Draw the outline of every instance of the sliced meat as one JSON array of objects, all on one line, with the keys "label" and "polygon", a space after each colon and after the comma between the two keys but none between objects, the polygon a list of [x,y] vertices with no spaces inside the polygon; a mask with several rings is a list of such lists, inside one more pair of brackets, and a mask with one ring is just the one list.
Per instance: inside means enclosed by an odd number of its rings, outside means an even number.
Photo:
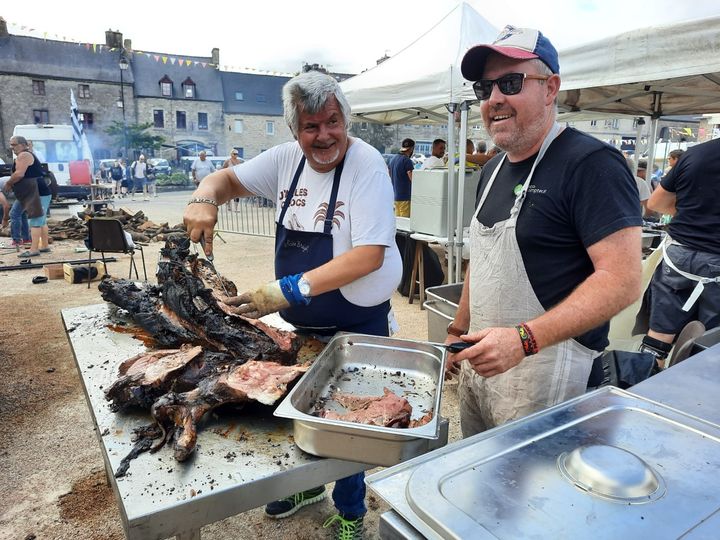
[{"label": "sliced meat", "polygon": [[319,412],[319,416],[330,419],[359,423],[376,426],[403,428],[409,426],[412,412],[412,407],[406,399],[398,396],[387,388],[384,388],[384,396],[358,396],[337,392],[331,395],[331,399],[349,411],[345,413],[339,413],[325,409]]},{"label": "sliced meat", "polygon": [[195,390],[180,394],[171,392],[158,399],[152,407],[152,415],[164,431],[164,437],[160,445],[174,439],[174,456],[179,461],[185,461],[194,451],[197,440],[197,424],[207,412],[223,404],[256,401],[266,405],[273,405],[287,393],[288,384],[298,378],[308,369],[308,365],[287,366],[274,362],[249,361],[217,376],[203,379]]}]

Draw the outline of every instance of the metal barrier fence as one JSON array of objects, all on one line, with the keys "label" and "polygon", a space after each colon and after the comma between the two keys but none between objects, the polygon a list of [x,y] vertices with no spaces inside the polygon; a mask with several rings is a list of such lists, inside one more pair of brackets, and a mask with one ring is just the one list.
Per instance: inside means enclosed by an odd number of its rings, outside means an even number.
[{"label": "metal barrier fence", "polygon": [[230,201],[219,208],[218,216],[217,231],[223,233],[234,233],[258,236],[275,237],[275,206],[272,201],[259,197],[249,197]]}]

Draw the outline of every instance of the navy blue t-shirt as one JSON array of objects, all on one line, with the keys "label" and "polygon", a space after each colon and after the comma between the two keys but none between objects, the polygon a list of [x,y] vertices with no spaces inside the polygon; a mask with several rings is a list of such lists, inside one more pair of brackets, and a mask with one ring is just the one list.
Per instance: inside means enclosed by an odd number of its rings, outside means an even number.
[{"label": "navy blue t-shirt", "polygon": [[[595,270],[586,249],[598,241],[623,228],[642,225],[637,186],[620,152],[599,140],[571,128],[566,128],[549,147],[544,158],[537,166],[518,219],[516,234],[525,267],[534,291],[544,309],[548,310],[562,301]],[[533,157],[514,164],[506,159],[478,216],[479,221],[487,227],[508,218],[515,199],[514,188],[525,181],[534,161]],[[609,343],[607,338],[609,322],[575,338],[583,345],[597,351],[603,350]],[[476,207],[492,173],[503,154],[495,157],[483,168],[476,198]]]},{"label": "navy blue t-shirt", "polygon": [[720,138],[690,148],[681,156],[677,164],[661,181],[661,186],[666,190],[676,194],[676,213],[669,226],[669,235],[682,244],[699,251],[720,254],[720,179]]},{"label": "navy blue t-shirt", "polygon": [[414,167],[412,160],[404,154],[397,154],[390,160],[389,167],[390,173],[392,180],[394,192],[394,201],[407,201],[411,199],[411,182],[407,171],[412,171]]}]

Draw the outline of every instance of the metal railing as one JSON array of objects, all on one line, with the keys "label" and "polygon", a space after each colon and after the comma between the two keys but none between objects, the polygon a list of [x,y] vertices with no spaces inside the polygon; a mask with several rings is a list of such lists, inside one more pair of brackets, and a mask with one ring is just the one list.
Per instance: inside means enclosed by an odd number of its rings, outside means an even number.
[{"label": "metal railing", "polygon": [[219,208],[217,231],[223,233],[233,233],[258,236],[275,237],[275,206],[272,201],[259,197],[247,197],[230,201]]}]

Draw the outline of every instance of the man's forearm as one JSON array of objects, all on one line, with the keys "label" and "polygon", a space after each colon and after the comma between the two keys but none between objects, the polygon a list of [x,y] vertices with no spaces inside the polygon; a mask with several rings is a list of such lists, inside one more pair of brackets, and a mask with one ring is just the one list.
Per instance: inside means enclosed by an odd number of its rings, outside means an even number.
[{"label": "man's forearm", "polygon": [[527,322],[532,331],[540,349],[550,346],[565,340],[582,334],[606,322],[637,299],[640,293],[639,280],[629,279],[625,276],[602,270],[593,273],[562,302],[539,317],[530,321],[517,321]]},{"label": "man's forearm", "polygon": [[465,274],[465,278],[458,307],[454,318],[452,322],[455,327],[462,330],[469,330],[470,323],[469,302],[470,287],[469,270],[469,266]]},{"label": "man's forearm", "polygon": [[228,168],[219,170],[205,177],[193,194],[194,197],[202,197],[214,199],[218,204],[223,204],[232,198],[237,197],[251,196],[252,194],[239,183],[236,176],[232,170]]}]

